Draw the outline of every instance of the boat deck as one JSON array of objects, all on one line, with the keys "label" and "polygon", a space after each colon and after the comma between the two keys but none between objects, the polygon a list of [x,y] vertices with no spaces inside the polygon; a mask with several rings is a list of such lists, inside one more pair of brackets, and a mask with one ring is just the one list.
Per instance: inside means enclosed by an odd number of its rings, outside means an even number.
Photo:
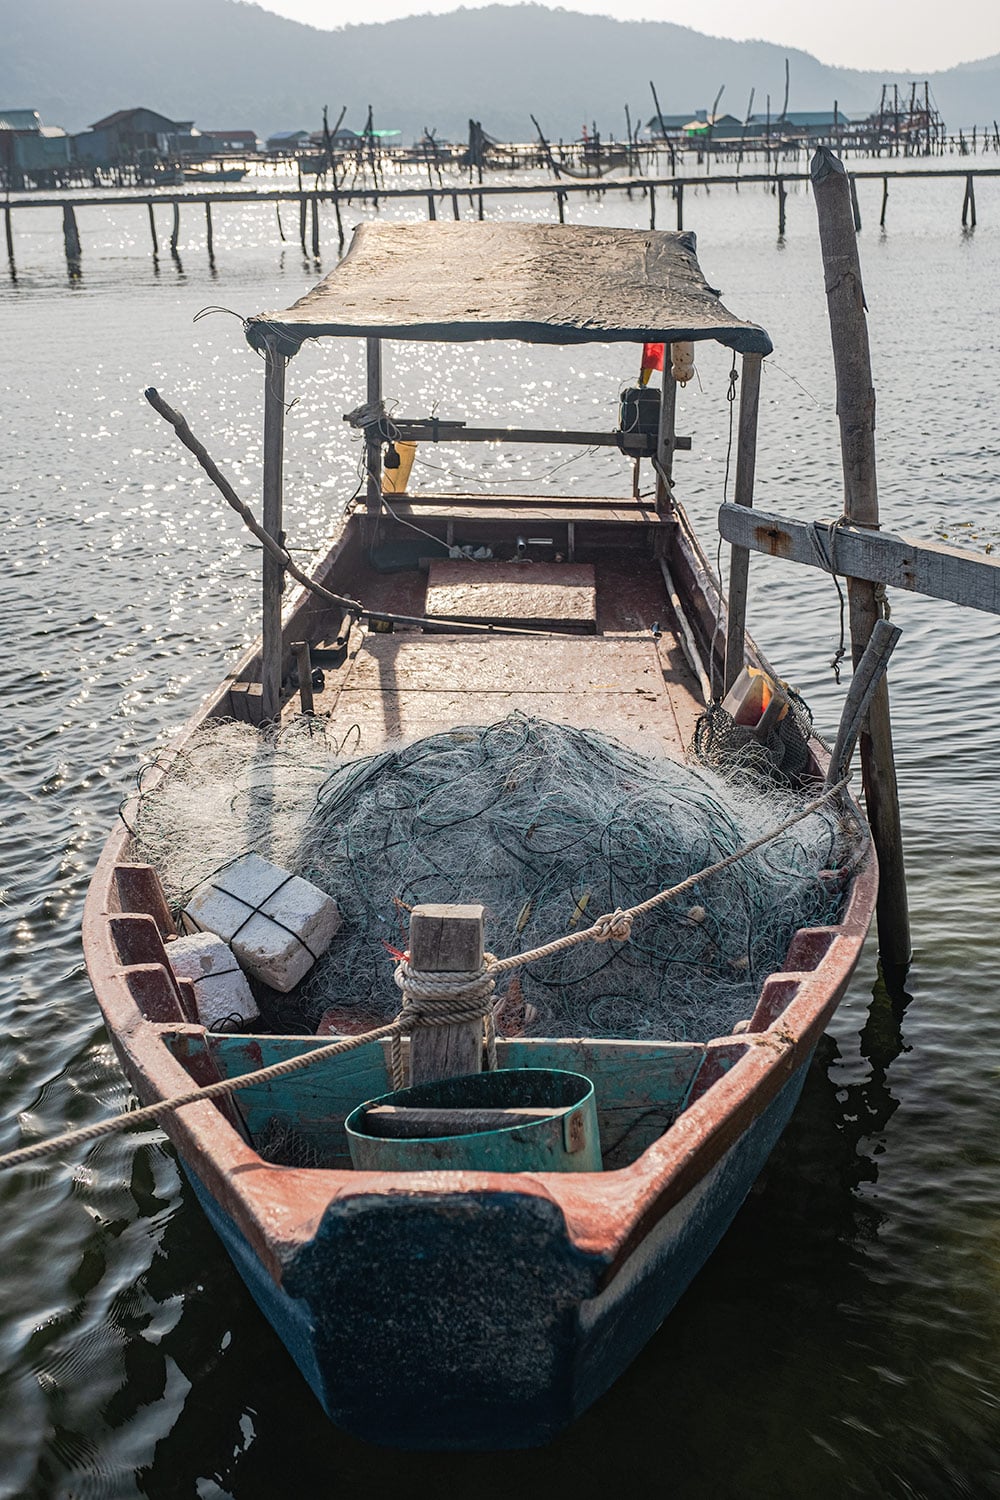
[{"label": "boat deck", "polygon": [[[593,564],[594,606],[590,622],[581,617],[580,569],[567,564],[565,574],[572,612],[562,633],[501,635],[434,633],[396,627],[390,634],[355,629],[343,665],[324,669],[325,684],[315,695],[315,712],[328,715],[335,733],[349,738],[349,749],[372,754],[390,743],[425,736],[458,724],[496,722],[515,711],[580,727],[596,727],[647,755],[681,757],[691,738],[695,721],[702,708],[698,686],[679,646],[659,564],[652,559],[632,554],[628,559],[600,559]],[[428,573],[415,569],[384,575],[370,570],[357,586],[371,611],[386,608],[421,616],[428,608]],[[536,574],[548,622],[560,615],[558,565],[524,564],[523,577]],[[430,574],[439,599],[441,571]],[[299,706],[295,697],[285,712],[293,718]],[[526,605],[520,598],[515,608],[524,620]]]}]

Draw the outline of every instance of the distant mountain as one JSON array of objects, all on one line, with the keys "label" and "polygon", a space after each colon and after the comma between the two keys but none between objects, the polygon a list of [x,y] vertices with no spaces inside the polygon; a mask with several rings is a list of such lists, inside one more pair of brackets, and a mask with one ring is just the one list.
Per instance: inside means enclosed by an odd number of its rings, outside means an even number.
[{"label": "distant mountain", "polygon": [[[722,108],[742,117],[753,87],[756,111],[781,111],[786,58],[791,62],[790,109],[831,108],[835,99],[846,114],[877,109],[883,81],[898,81],[909,95],[909,78],[827,67],[805,52],[758,41],[732,42],[666,22],[625,22],[534,5],[490,6],[324,32],[287,20],[241,0],[173,0],[162,6],[128,0],[0,0],[0,108],[36,107],[46,122],[76,131],[119,108],[144,105],[177,119],[194,119],[203,129],[254,128],[262,137],[278,129],[318,128],[324,102],[334,116],[347,104],[346,123],[360,129],[370,103],[379,127],[400,129],[407,141],[429,126],[443,137],[464,138],[470,114],[495,136],[516,141],[532,138],[531,112],[553,139],[575,137],[594,120],[604,134],[624,135],[626,101],[635,120],[652,114],[648,80],[654,78],[664,113],[707,109],[724,84]],[[950,129],[989,122],[1000,115],[1000,56],[930,75],[932,91]]]}]

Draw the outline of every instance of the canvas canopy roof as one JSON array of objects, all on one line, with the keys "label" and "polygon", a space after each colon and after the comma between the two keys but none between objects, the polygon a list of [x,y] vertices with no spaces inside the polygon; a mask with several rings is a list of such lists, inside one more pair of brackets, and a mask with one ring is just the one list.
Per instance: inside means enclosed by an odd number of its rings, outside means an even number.
[{"label": "canvas canopy roof", "polygon": [[407,224],[365,223],[357,228],[347,255],[327,277],[288,309],[249,319],[247,339],[258,350],[272,337],[279,353],[294,354],[306,338],[354,336],[452,342],[491,339],[560,344],[588,342],[714,340],[739,352],[770,353],[773,346],[765,330],[731,315],[705,280],[696,259],[694,234],[571,225],[468,222]]}]

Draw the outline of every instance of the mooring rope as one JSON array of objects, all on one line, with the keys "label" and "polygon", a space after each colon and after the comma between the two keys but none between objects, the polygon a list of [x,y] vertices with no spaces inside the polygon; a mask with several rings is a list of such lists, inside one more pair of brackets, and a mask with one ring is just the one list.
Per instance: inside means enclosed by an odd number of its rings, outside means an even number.
[{"label": "mooring rope", "polygon": [[394,1087],[400,1087],[402,1067],[401,1040],[418,1027],[461,1024],[484,1019],[488,1066],[496,1067],[495,1038],[491,1000],[496,976],[553,955],[585,941],[628,941],[634,920],[738,862],[816,812],[844,791],[850,778],[846,776],[785,821],[737,851],[634,906],[599,916],[590,927],[502,960],[485,953],[482,969],[451,974],[413,970],[404,958],[393,976],[403,995],[403,1008],[392,1021],[369,1031],[317,1047],[252,1072],[195,1087],[180,1094],[0,1155],[0,1170],[19,1166],[119,1132],[192,1104],[224,1098],[244,1088],[267,1083],[378,1040],[392,1039],[390,1066]]}]

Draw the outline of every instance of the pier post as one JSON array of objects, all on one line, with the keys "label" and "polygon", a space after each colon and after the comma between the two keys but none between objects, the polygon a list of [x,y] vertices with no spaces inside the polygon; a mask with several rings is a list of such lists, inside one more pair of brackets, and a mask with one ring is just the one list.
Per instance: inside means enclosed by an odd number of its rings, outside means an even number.
[{"label": "pier post", "polygon": [[778,230],[779,238],[784,238],[786,230],[786,203],[787,193],[783,178],[779,177],[777,181],[778,211]]},{"label": "pier post", "polygon": [[849,177],[850,197],[854,228],[856,233],[860,232],[862,228],[862,223],[859,202],[857,194],[855,178],[852,173]]},{"label": "pier post", "polygon": [[557,190],[555,195],[557,204],[558,220],[560,224],[565,224],[565,199],[562,190]]},{"label": "pier post", "polygon": [[428,217],[428,221],[436,221],[436,207],[433,193],[427,193]]},{"label": "pier post", "polygon": [[311,199],[311,231],[312,255],[315,260],[320,260],[319,198],[318,192],[314,192]]},{"label": "pier post", "polygon": [[[283,545],[282,515],[283,501],[283,458],[286,357],[278,351],[276,339],[270,338],[265,341],[265,384],[264,407],[262,515],[263,530],[279,545]],[[279,718],[282,660],[282,636],[281,619],[284,572],[282,564],[265,549],[262,558],[262,661],[261,672],[263,721],[269,723]]]},{"label": "pier post", "polygon": [[[971,173],[966,178],[961,221],[963,228],[969,227],[976,228],[976,208],[975,203],[974,180]],[[969,221],[971,215],[971,224]]]},{"label": "pier post", "polygon": [[5,223],[6,245],[8,259],[12,267],[14,264],[14,245],[12,227],[12,213],[9,203],[5,205]]},{"label": "pier post", "polygon": [[[206,199],[205,206],[206,228],[206,238],[207,252],[210,265],[214,265],[214,244],[211,202]],[[280,214],[279,216],[279,231],[280,229]]]},{"label": "pier post", "polygon": [[[760,354],[748,353],[742,357],[736,467],[733,497],[734,503],[750,508],[753,504],[758,416],[762,358]],[[729,575],[726,652],[722,694],[727,694],[745,664],[745,639],[747,607],[749,552],[747,548],[734,545],[731,550]]]},{"label": "pier post", "polygon": [[[853,525],[878,529],[879,521],[875,452],[875,401],[860,263],[855,233],[848,176],[842,162],[827,147],[819,147],[811,164],[831,327],[844,476],[844,513]],[[908,965],[911,953],[907,894],[887,681],[883,679],[874,695],[861,741],[862,773],[867,812],[879,860],[880,876],[877,911],[880,954],[885,972],[900,976]],[[878,620],[884,616],[878,584],[847,577],[853,664],[857,667]]]},{"label": "pier post", "polygon": [[72,274],[79,274],[79,264],[81,256],[81,247],[74,207],[69,204],[63,204],[63,228],[66,259],[70,270]]},{"label": "pier post", "polygon": [[459,208],[458,196],[457,193],[451,193],[451,200],[453,211],[453,216],[456,221],[460,220],[461,216]]},{"label": "pier post", "polygon": [[[413,907],[409,930],[409,961],[412,969],[427,973],[474,973],[482,968],[484,907],[480,905],[450,905],[422,904]],[[417,1027],[410,1035],[410,1085],[482,1071],[483,1021],[479,1019],[458,1024]]]},{"label": "pier post", "polygon": [[649,195],[650,217],[650,229],[655,231],[656,225],[656,209],[655,186],[650,184],[648,191]]},{"label": "pier post", "polygon": [[880,228],[885,229],[888,197],[888,176],[883,176],[883,189],[880,218]]},{"label": "pier post", "polygon": [[301,248],[304,257],[308,255],[306,239],[307,206],[304,194],[299,197],[299,231]]},{"label": "pier post", "polygon": [[683,182],[677,182],[674,188],[674,192],[676,201],[676,227],[678,231],[682,231],[684,226],[683,221],[683,200],[684,186]]},{"label": "pier post", "polygon": [[172,204],[172,224],[170,240],[170,252],[172,256],[176,257],[178,253],[180,221],[180,205],[175,199]]},{"label": "pier post", "polygon": [[147,200],[147,207],[152,244],[152,248],[154,259],[158,256],[158,245],[153,204],[153,199]]}]

